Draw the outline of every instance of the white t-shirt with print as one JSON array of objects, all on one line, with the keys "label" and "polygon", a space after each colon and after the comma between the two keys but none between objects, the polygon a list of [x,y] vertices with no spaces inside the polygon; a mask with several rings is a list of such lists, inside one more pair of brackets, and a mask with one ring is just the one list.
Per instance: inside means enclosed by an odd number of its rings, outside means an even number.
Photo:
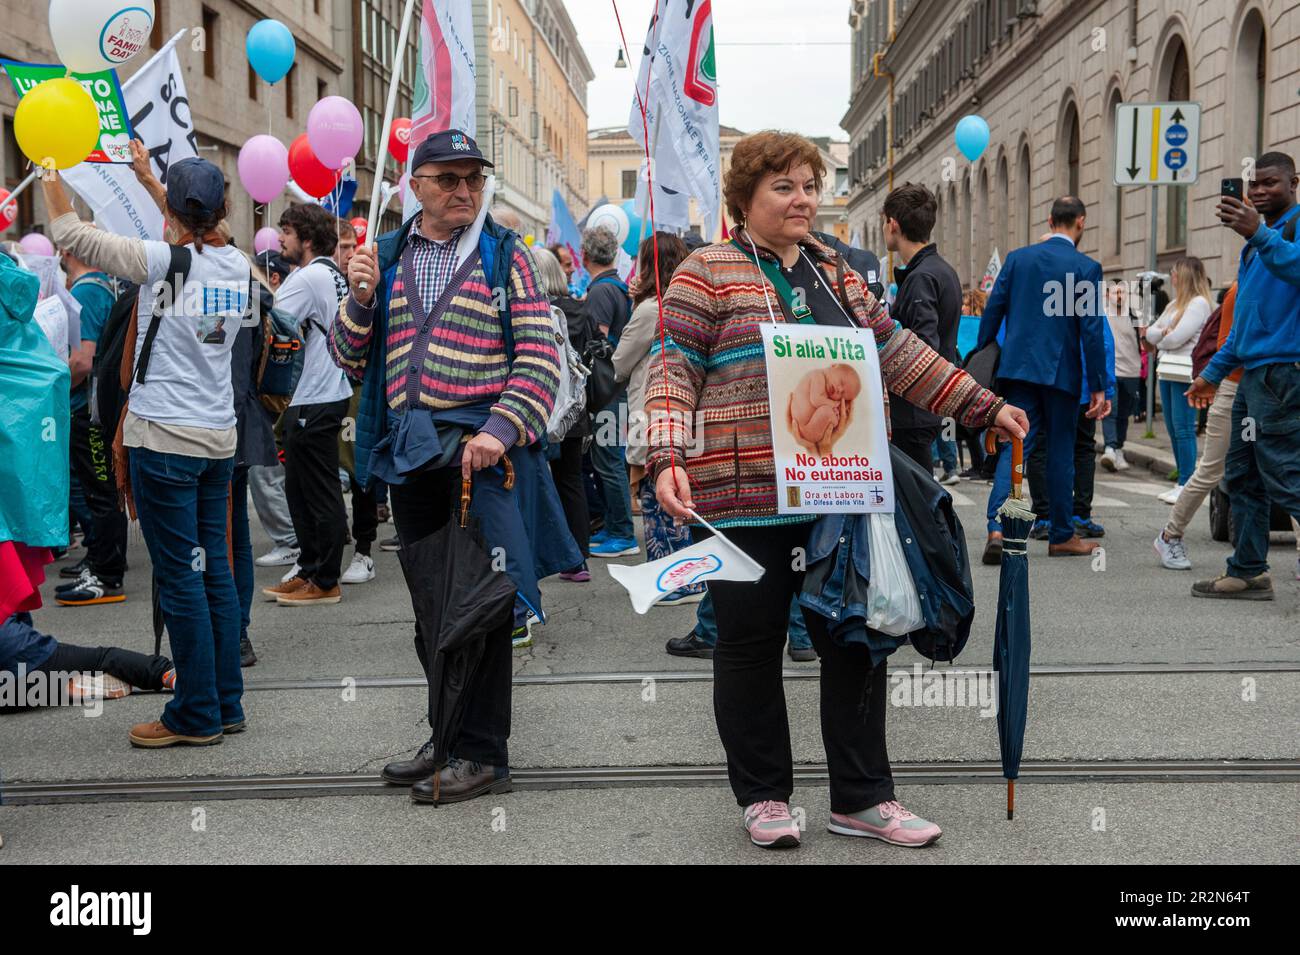
[{"label": "white t-shirt with print", "polygon": [[310,263],[293,271],[282,283],[275,300],[276,307],[297,320],[305,351],[302,371],[290,404],[294,406],[328,403],[351,397],[351,387],[343,371],[334,362],[329,352],[326,339],[331,324],[348,289],[346,278],[323,257],[319,257]]},{"label": "white t-shirt with print", "polygon": [[[248,306],[251,266],[241,252],[232,246],[205,246],[201,253],[190,244],[191,264],[184,286],[173,302],[166,301],[143,384],[133,378],[129,398],[131,412],[139,418],[163,424],[215,429],[229,429],[236,425],[229,356]],[[138,307],[138,327],[134,366],[138,366],[156,301],[161,293],[171,262],[171,247],[165,242],[145,241],[148,280],[141,286]]]}]

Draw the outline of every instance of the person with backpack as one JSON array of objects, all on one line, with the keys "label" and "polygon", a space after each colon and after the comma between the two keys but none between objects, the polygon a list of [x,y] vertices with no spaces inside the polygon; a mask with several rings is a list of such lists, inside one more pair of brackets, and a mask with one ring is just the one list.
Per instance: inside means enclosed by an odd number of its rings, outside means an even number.
[{"label": "person with backpack", "polygon": [[[226,213],[225,182],[220,169],[206,159],[188,158],[170,165],[165,192],[165,223],[172,244],[111,235],[79,220],[59,177],[51,173],[41,178],[54,241],[89,266],[138,284],[137,303],[123,345],[119,380],[129,393],[119,419],[104,427],[118,429],[113,451],[129,458],[129,482],[118,472],[128,506],[138,518],[149,551],[177,673],[176,691],[157,720],[133,726],[128,740],[137,747],[214,744],[245,728],[239,646],[239,601],[227,553],[227,507],[238,436],[230,360],[239,324],[248,313],[251,270],[247,259],[217,231]],[[112,382],[112,369],[96,378],[97,390]]]},{"label": "person with backpack", "polygon": [[1270,502],[1284,509],[1295,520],[1300,519],[1300,353],[1300,244],[1295,241],[1300,208],[1297,204],[1297,176],[1294,158],[1279,151],[1258,156],[1248,194],[1250,205],[1228,196],[1221,197],[1216,211],[1222,224],[1246,240],[1240,259],[1232,328],[1222,346],[1185,392],[1188,403],[1198,409],[1210,405],[1220,384],[1238,368],[1243,369],[1233,404],[1225,473],[1236,537],[1224,575],[1192,584],[1192,594],[1207,598],[1273,600],[1274,592],[1268,565]]},{"label": "person with backpack", "polygon": [[[489,163],[471,136],[454,129],[431,134],[412,153],[410,188],[421,208],[402,227],[355,251],[349,265],[350,296],[332,325],[329,343],[335,362],[363,385],[356,432],[356,479],[366,486],[377,477],[388,485],[393,519],[403,550],[436,532],[451,520],[466,479],[488,549],[500,547],[505,569],[529,609],[542,617],[537,579],[581,563],[540,447],[556,397],[560,365],[550,307],[526,247],[515,232],[499,227],[490,215]],[[482,658],[466,696],[464,719],[446,766],[434,761],[438,742],[431,737],[411,759],[386,764],[380,775],[391,784],[410,786],[413,802],[448,803],[511,790],[509,759],[513,619],[508,615],[483,636]],[[434,582],[407,574],[407,585],[423,607],[439,598]],[[432,687],[439,678],[417,622],[414,647]],[[506,489],[506,456],[515,475],[512,494]]]},{"label": "person with backpack", "polygon": [[347,529],[347,516],[339,476],[339,434],[353,392],[343,371],[334,364],[327,342],[329,329],[347,291],[347,282],[332,258],[337,240],[336,219],[316,204],[291,205],[280,217],[282,257],[297,267],[283,283],[276,297],[276,308],[296,319],[305,350],[302,371],[288,408],[284,413],[285,491],[300,551],[297,574],[286,581],[262,590],[282,607],[337,604],[341,599],[340,580]]},{"label": "person with backpack", "polygon": [[[626,447],[627,396],[624,389],[604,408],[589,407],[595,421],[594,440],[590,452],[592,465],[600,480],[604,527],[591,538],[590,549],[592,556],[608,558],[638,555],[639,550],[632,518],[631,493],[625,457]],[[600,333],[617,348],[620,337],[631,316],[632,306],[628,288],[614,267],[619,247],[618,239],[608,228],[598,226],[584,231],[582,246],[584,266],[592,276],[585,301],[588,314]]]},{"label": "person with backpack", "polygon": [[111,448],[111,423],[105,428],[92,422],[89,405],[91,385],[89,380],[99,339],[116,301],[116,282],[105,272],[91,267],[64,248],[59,252],[71,295],[80,305],[80,349],[70,357],[72,373],[70,457],[90,515],[91,525],[86,530],[87,555],[75,566],[63,569],[74,575],[72,581],[56,588],[55,602],[64,606],[84,606],[124,602],[123,584],[126,567],[127,517],[119,508]]}]

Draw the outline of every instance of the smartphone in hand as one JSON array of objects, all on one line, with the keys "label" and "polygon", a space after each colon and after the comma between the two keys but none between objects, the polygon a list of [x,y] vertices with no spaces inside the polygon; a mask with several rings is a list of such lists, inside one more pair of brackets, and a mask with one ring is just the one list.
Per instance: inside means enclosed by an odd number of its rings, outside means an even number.
[{"label": "smartphone in hand", "polygon": [[1221,196],[1229,196],[1239,201],[1243,201],[1244,191],[1244,183],[1243,178],[1224,178],[1221,182]]}]

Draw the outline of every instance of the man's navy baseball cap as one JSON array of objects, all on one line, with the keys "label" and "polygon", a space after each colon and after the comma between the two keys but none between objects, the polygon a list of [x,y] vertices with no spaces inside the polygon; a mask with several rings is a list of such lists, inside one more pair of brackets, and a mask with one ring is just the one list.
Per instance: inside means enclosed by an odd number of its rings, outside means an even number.
[{"label": "man's navy baseball cap", "polygon": [[494,168],[492,163],[483,156],[473,138],[458,130],[445,130],[431,135],[417,146],[410,168],[415,170],[425,163],[434,162],[451,162],[468,159],[476,160],[486,167]]},{"label": "man's navy baseball cap", "polygon": [[224,178],[219,168],[208,160],[196,157],[179,160],[168,168],[167,202],[176,211],[183,214],[211,214],[221,210],[225,199]]}]

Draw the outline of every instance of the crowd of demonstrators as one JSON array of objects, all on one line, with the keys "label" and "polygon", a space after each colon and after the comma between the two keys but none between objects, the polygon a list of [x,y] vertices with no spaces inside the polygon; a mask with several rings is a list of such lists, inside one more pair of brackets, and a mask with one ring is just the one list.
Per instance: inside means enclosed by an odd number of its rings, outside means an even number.
[{"label": "crowd of demonstrators", "polygon": [[[627,453],[630,487],[640,501],[647,561],[662,558],[690,544],[690,530],[663,512],[655,498],[653,482],[646,477],[647,445],[646,441],[647,419],[644,404],[646,378],[652,358],[650,349],[658,342],[660,322],[659,295],[668,288],[673,274],[689,253],[685,243],[673,234],[660,232],[640,242],[631,316],[619,335],[613,361],[617,380],[626,386],[628,431]],[[705,593],[705,585],[701,583],[681,588],[663,598],[658,604],[669,605],[700,602]]]},{"label": "crowd of demonstrators", "polygon": [[145,241],[108,234],[79,221],[58,175],[43,176],[42,184],[55,242],[89,266],[140,285],[132,331],[128,333],[121,378],[128,397],[114,444],[129,458],[129,476],[117,473],[147,544],[176,667],[176,691],[159,719],[132,727],[130,743],[144,747],[219,743],[225,734],[244,729],[239,639],[239,600],[227,554],[227,506],[238,437],[231,377],[231,351],[248,305],[251,270],[248,260],[218,232],[226,209],[224,178],[217,166],[196,157],[170,166],[165,193],[165,218],[172,243]]},{"label": "crowd of demonstrators", "polygon": [[342,597],[339,585],[347,531],[347,516],[339,476],[339,436],[353,391],[342,370],[335,365],[327,344],[330,328],[348,286],[333,258],[338,236],[337,220],[318,205],[305,204],[288,207],[279,219],[282,256],[295,267],[276,295],[276,307],[297,322],[305,352],[301,374],[283,419],[285,492],[299,550],[296,574],[287,581],[262,590],[282,607],[337,604]]},{"label": "crowd of demonstrators", "polygon": [[572,253],[568,246],[560,243],[556,243],[546,247],[547,251],[556,258],[557,262],[561,269],[565,280],[565,284],[570,296],[572,292],[572,277],[576,267]]},{"label": "crowd of demonstrators", "polygon": [[[931,235],[937,216],[937,200],[925,186],[908,182],[889,192],[882,206],[883,234],[887,249],[898,254],[903,264],[893,269],[897,290],[889,314],[948,362],[955,363],[962,302],[961,283],[955,271],[940,255]],[[935,445],[941,436],[942,421],[930,411],[901,400],[891,410],[891,442],[928,471],[935,457]],[[943,483],[951,485],[958,481],[954,448],[950,459],[944,462]]]},{"label": "crowd of demonstrators", "polygon": [[1120,282],[1106,287],[1105,312],[1114,349],[1115,396],[1111,413],[1102,420],[1104,447],[1100,460],[1102,467],[1111,472],[1122,472],[1131,468],[1124,454],[1130,420],[1139,408],[1142,378],[1142,355],[1136,327],[1139,316],[1134,313],[1125,286]]},{"label": "crowd of demonstrators", "polygon": [[1195,408],[1209,407],[1231,373],[1242,370],[1232,403],[1224,471],[1236,535],[1224,575],[1192,584],[1193,595],[1221,599],[1274,599],[1268,561],[1270,502],[1300,521],[1300,245],[1297,241],[1296,165],[1292,156],[1270,151],[1257,159],[1248,194],[1249,205],[1230,196],[1222,196],[1216,209],[1221,222],[1246,240],[1240,259],[1231,328],[1218,351],[1186,391],[1186,400]]},{"label": "crowd of demonstrators", "polygon": [[[591,556],[607,558],[633,556],[639,553],[633,522],[631,491],[627,466],[624,428],[628,413],[627,394],[623,390],[603,409],[591,409],[595,415],[594,438],[590,451],[591,464],[599,480],[603,527],[590,540]],[[616,347],[631,315],[631,301],[628,288],[614,267],[620,246],[617,237],[606,227],[594,227],[584,231],[582,247],[584,266],[591,276],[585,300],[587,314],[599,332]]]},{"label": "crowd of demonstrators", "polygon": [[[541,613],[536,579],[580,562],[539,445],[558,390],[559,356],[547,298],[518,234],[497,225],[483,207],[487,162],[470,136],[450,129],[428,137],[414,151],[410,187],[421,209],[399,229],[356,251],[349,265],[350,296],[334,321],[329,340],[334,359],[364,389],[357,424],[356,471],[363,485],[376,476],[388,484],[393,518],[403,549],[446,525],[459,503],[462,479],[472,477],[474,506],[489,545],[504,547],[507,569],[530,608]],[[393,784],[410,785],[414,801],[453,802],[510,789],[509,756],[512,619],[504,619],[486,635],[476,678],[468,690],[464,720],[446,766],[435,763],[436,741],[432,737],[412,759],[386,764],[381,775]],[[418,620],[414,647],[431,685],[435,677]],[[501,494],[506,475],[498,465],[508,455],[516,478],[514,495]],[[525,498],[536,506],[531,522],[519,508]],[[412,592],[429,583],[407,576]]]},{"label": "crowd of demonstrators", "polygon": [[[713,582],[709,588],[719,633],[713,655],[715,716],[727,757],[729,777],[751,842],[764,847],[798,845],[801,829],[788,811],[794,776],[782,676],[782,647],[786,644],[791,602],[804,577],[791,555],[808,542],[808,518],[777,514],[776,485],[759,330],[780,297],[769,292],[758,259],[795,272],[790,284],[809,290],[805,300],[816,323],[864,326],[874,334],[885,384],[901,396],[939,415],[952,415],[971,425],[1023,433],[1024,415],[975,382],[886,315],[852,270],[837,279],[837,253],[810,236],[825,170],[816,145],[796,135],[764,131],[737,142],[723,187],[728,213],[737,224],[732,242],[705,247],[686,259],[674,276],[664,299],[664,326],[673,343],[650,365],[645,404],[652,420],[648,468],[661,505],[672,518],[687,519],[691,509],[728,532],[729,539],[765,568],[758,583]],[[832,831],[910,845],[931,843],[940,834],[938,826],[915,816],[896,802],[885,745],[886,667],[871,665],[870,651],[862,644],[841,645],[830,637],[826,618],[804,611],[805,620],[821,663],[821,720],[830,776]],[[685,421],[697,414],[703,421],[704,455],[687,458]],[[747,466],[734,460],[738,439]]]},{"label": "crowd of demonstrators", "polygon": [[[592,577],[585,561],[590,557],[590,515],[584,478],[584,447],[593,434],[589,416],[583,413],[553,449],[550,464],[552,475],[569,530],[583,557],[583,562],[561,572],[560,578],[568,582],[588,583]],[[581,356],[588,343],[600,335],[583,304],[572,296],[570,288],[571,262],[567,272],[552,248],[558,248],[567,253],[565,246],[531,249],[539,280],[552,307],[562,314],[567,330],[569,344]]]},{"label": "crowd of demonstrators", "polygon": [[[1074,464],[1079,420],[1078,401],[1082,390],[1089,400],[1084,415],[1091,420],[1105,417],[1110,410],[1106,395],[1107,364],[1101,307],[1095,294],[1101,287],[1101,265],[1076,250],[1085,226],[1085,206],[1077,197],[1066,196],[1054,200],[1049,217],[1050,235],[1039,243],[1010,252],[995,281],[982,313],[979,342],[981,348],[998,339],[1002,344],[996,384],[1006,400],[1026,411],[1030,424],[1024,447],[1028,456],[1038,441],[1045,443],[1046,489],[1050,516],[1049,556],[1089,555],[1098,544],[1078,536],[1073,520]],[[1011,491],[1011,455],[1001,454],[987,509],[989,535],[982,559],[985,564],[998,565],[1002,550],[1002,533],[997,514]],[[1067,296],[1070,289],[1076,290],[1077,298]]]},{"label": "crowd of demonstrators", "polygon": [[1203,327],[1214,309],[1211,299],[1210,284],[1201,259],[1183,256],[1171,268],[1172,299],[1154,324],[1148,327],[1145,337],[1146,348],[1159,354],[1156,370],[1161,405],[1178,472],[1177,484],[1158,498],[1164,503],[1175,504],[1195,468],[1197,459],[1197,414],[1185,399],[1192,378],[1192,354]]},{"label": "crowd of demonstrators", "polygon": [[112,422],[106,429],[92,421],[89,405],[91,389],[90,379],[98,342],[116,298],[115,279],[102,270],[91,267],[64,248],[60,254],[70,293],[80,306],[80,342],[69,360],[72,373],[70,455],[73,470],[83,497],[89,523],[83,527],[86,554],[81,561],[60,570],[60,574],[73,580],[56,588],[56,603],[66,606],[83,606],[125,601],[124,576],[127,566],[127,518],[118,508],[118,495],[112,457]]}]

